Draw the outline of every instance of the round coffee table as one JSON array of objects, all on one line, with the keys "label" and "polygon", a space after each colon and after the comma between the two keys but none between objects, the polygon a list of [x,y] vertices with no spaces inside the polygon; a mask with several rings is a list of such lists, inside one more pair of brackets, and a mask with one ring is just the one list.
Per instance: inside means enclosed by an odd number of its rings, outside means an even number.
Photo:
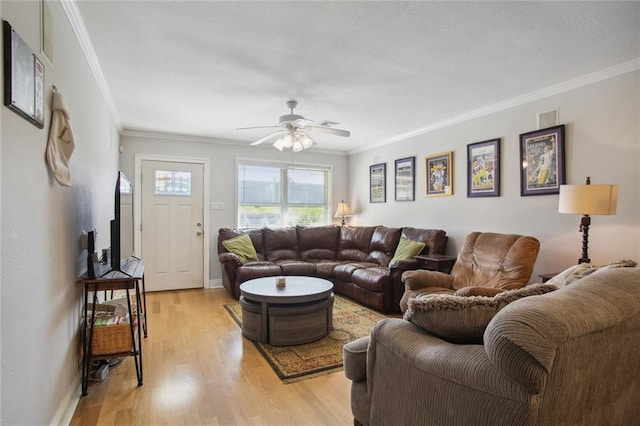
[{"label": "round coffee table", "polygon": [[240,285],[241,296],[240,301],[242,308],[242,323],[243,335],[252,340],[277,346],[304,344],[325,337],[332,329],[333,285],[330,281],[320,278],[301,276],[285,276],[286,286],[281,288],[276,285],[278,277],[266,277],[249,280]]}]

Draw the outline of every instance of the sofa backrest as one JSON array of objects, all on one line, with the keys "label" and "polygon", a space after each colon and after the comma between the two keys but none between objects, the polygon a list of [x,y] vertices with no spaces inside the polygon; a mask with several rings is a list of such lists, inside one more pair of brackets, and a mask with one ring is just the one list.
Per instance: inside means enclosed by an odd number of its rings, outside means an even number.
[{"label": "sofa backrest", "polygon": [[305,227],[300,226],[296,227],[297,233],[301,260],[309,260],[319,259],[328,260],[334,260],[337,258],[338,246],[338,242],[340,234],[340,227],[335,226]]},{"label": "sofa backrest", "polygon": [[269,261],[286,260],[299,260],[300,256],[296,228],[292,227],[274,229],[268,228],[263,228],[265,253],[265,259]]},{"label": "sofa backrest", "polygon": [[489,324],[484,333],[485,350],[491,362],[505,374],[524,387],[539,399],[536,424],[628,424],[628,420],[638,413],[638,392],[640,388],[640,369],[637,361],[640,345],[640,268],[625,267],[601,270],[557,290],[543,295],[527,297],[511,303],[500,311]]},{"label": "sofa backrest", "polygon": [[499,288],[507,290],[519,288],[525,286],[530,280],[540,247],[539,241],[534,237],[511,234],[505,234],[485,232],[471,232],[465,239],[451,273],[453,280],[453,289],[457,290],[469,286],[477,286]]},{"label": "sofa backrest", "polygon": [[403,227],[401,236],[407,239],[425,243],[425,246],[419,254],[423,255],[438,254],[444,254],[448,238],[444,230],[434,229],[425,229],[410,227]]},{"label": "sofa backrest", "polygon": [[366,261],[370,248],[372,235],[378,226],[357,226],[353,227],[349,226],[343,226],[340,230],[340,238],[337,259],[343,261]]},{"label": "sofa backrest", "polygon": [[383,266],[387,266],[393,257],[401,236],[401,228],[390,228],[382,226],[376,228],[372,235],[369,251],[366,261],[379,264]]}]

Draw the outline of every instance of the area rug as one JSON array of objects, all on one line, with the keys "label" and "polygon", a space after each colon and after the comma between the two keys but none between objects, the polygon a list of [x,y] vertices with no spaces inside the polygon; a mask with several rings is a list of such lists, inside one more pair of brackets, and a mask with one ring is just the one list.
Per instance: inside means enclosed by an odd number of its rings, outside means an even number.
[{"label": "area rug", "polygon": [[[333,330],[324,338],[307,344],[291,346],[274,346],[257,342],[253,342],[257,348],[283,382],[288,383],[342,370],[343,361],[342,356],[343,345],[349,342],[368,335],[373,325],[386,317],[341,297],[336,295],[333,310]],[[241,326],[242,311],[239,303],[224,305],[227,310],[239,326]]]}]

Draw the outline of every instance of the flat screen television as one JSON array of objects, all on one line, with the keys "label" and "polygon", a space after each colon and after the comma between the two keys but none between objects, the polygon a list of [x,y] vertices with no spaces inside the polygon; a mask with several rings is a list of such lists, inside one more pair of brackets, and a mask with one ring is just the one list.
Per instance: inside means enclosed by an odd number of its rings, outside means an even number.
[{"label": "flat screen television", "polygon": [[133,186],[122,172],[118,172],[115,188],[114,207],[114,218],[111,222],[110,237],[111,235],[111,257],[110,261],[112,270],[129,274],[123,266],[123,261],[134,255],[133,202],[134,195]]}]

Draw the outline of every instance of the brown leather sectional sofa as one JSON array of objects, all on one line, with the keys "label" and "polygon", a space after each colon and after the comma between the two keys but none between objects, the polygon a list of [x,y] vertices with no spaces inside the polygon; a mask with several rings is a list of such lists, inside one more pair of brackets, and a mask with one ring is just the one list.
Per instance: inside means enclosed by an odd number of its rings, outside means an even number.
[{"label": "brown leather sectional sofa", "polygon": [[[383,312],[400,312],[399,302],[404,292],[401,276],[404,271],[417,269],[418,265],[415,259],[398,260],[390,264],[401,237],[426,243],[421,254],[443,254],[447,243],[446,233],[442,230],[406,227],[392,228],[381,226],[325,226],[321,227],[295,227],[275,229],[267,228],[249,230],[219,229],[218,242],[218,256],[221,264],[224,288],[236,299],[240,296],[239,284],[250,279],[268,276],[292,275],[315,276],[333,281],[335,293],[345,296],[357,302]],[[227,251],[221,242],[248,233],[258,256],[258,261],[252,261],[242,264],[238,256]]]}]

